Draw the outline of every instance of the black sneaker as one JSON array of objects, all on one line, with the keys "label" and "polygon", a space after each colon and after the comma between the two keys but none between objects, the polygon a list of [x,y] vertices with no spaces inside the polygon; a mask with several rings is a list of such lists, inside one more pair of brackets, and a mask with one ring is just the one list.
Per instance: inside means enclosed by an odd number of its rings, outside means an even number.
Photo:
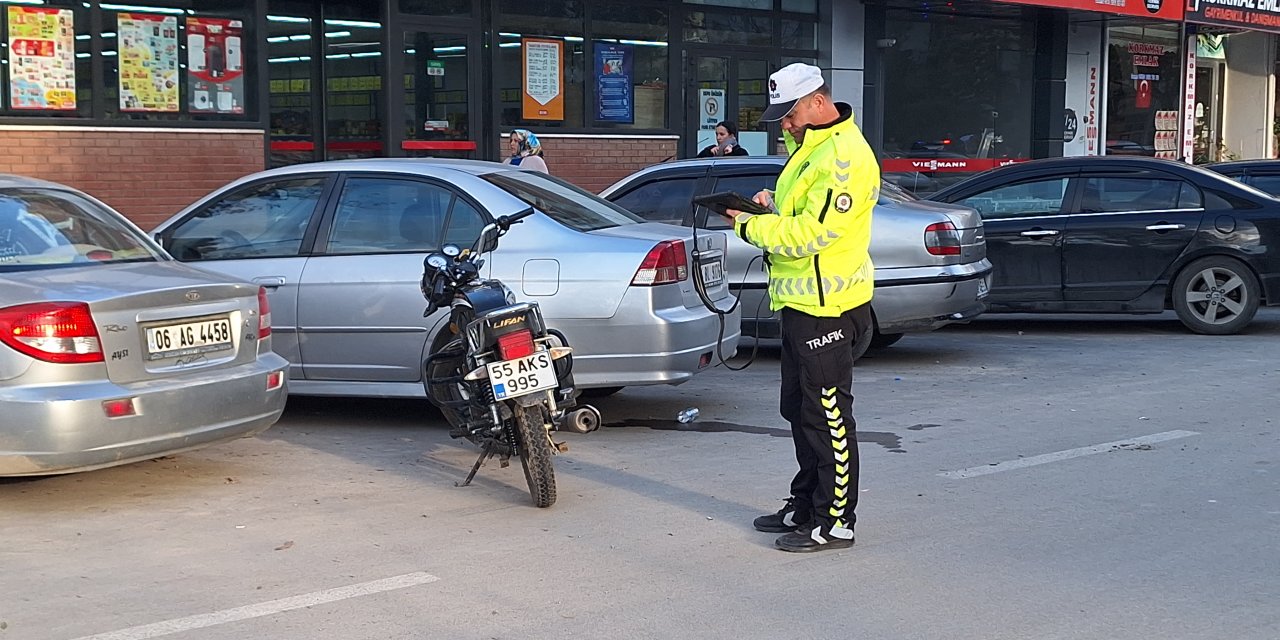
[{"label": "black sneaker", "polygon": [[816,527],[812,529],[803,528],[781,536],[775,542],[776,546],[783,551],[803,553],[829,550],[846,549],[851,548],[855,543],[854,538],[840,538],[827,534],[822,534],[821,529]]},{"label": "black sneaker", "polygon": [[775,513],[758,517],[752,522],[755,529],[762,532],[779,533],[792,532],[812,519],[811,509],[799,509],[795,498],[788,498],[782,509]]}]

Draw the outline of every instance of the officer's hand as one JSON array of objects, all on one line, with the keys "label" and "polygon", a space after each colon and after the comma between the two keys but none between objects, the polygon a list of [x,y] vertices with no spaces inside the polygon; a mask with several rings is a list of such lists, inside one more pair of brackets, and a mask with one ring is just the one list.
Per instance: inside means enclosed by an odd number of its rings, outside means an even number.
[{"label": "officer's hand", "polygon": [[774,202],[773,193],[768,190],[762,190],[753,196],[753,201],[772,210],[776,210]]}]

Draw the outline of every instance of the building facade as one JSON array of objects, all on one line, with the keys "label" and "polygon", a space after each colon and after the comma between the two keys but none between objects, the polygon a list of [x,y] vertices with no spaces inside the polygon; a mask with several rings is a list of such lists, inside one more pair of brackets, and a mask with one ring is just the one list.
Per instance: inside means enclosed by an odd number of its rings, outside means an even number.
[{"label": "building facade", "polygon": [[767,101],[767,75],[791,61],[814,62],[827,72],[837,98],[851,103],[887,174],[923,193],[988,168],[1031,158],[1130,152],[1197,161],[1275,156],[1279,15],[1223,0],[1028,0],[1024,2],[879,0],[134,0],[126,4],[87,0],[7,0],[3,6],[0,137],[10,151],[0,170],[70,183],[102,198],[147,228],[226,181],[266,167],[329,159],[384,156],[502,159],[505,137],[515,127],[537,132],[554,173],[594,191],[645,165],[695,154],[713,140],[715,124],[725,119],[740,125],[739,141],[752,155],[777,152],[780,129],[756,122]]}]

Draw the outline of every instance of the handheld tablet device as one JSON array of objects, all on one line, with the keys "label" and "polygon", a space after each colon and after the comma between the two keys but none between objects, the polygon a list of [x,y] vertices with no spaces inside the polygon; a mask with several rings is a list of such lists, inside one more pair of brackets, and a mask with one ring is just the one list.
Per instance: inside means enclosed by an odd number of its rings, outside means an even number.
[{"label": "handheld tablet device", "polygon": [[727,210],[731,209],[753,214],[766,214],[773,213],[773,211],[736,192],[726,191],[693,197],[693,202],[698,205],[706,207],[721,215],[726,215]]}]

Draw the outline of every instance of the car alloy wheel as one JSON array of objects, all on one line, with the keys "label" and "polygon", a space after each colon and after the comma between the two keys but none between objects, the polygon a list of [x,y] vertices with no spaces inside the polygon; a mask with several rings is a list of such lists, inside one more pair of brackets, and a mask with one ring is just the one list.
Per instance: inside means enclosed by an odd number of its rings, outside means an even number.
[{"label": "car alloy wheel", "polygon": [[1195,261],[1181,271],[1175,281],[1173,294],[1175,310],[1183,323],[1194,332],[1219,335],[1236,333],[1251,321],[1259,307],[1259,288],[1255,275],[1241,263],[1231,258],[1212,256]]}]

